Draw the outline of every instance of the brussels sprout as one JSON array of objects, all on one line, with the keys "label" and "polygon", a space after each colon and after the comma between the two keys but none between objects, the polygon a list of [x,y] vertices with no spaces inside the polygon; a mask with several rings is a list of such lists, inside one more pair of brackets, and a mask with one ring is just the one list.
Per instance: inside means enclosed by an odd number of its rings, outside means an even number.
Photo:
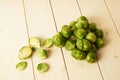
[{"label": "brussels sprout", "polygon": [[86,58],[86,53],[78,49],[73,49],[71,53],[71,54],[74,58],[78,60],[82,60]]},{"label": "brussels sprout", "polygon": [[64,25],[61,30],[62,35],[66,38],[69,38],[71,36],[72,32],[71,27],[67,26],[69,25]]},{"label": "brussels sprout", "polygon": [[36,48],[40,48],[40,40],[39,39],[35,37],[31,37],[29,40],[30,46]]},{"label": "brussels sprout", "polygon": [[81,20],[87,21],[88,23],[88,19],[84,16],[80,16],[78,19],[78,21]]},{"label": "brussels sprout", "polygon": [[79,20],[75,25],[79,30],[79,28],[86,29],[88,25],[87,21],[83,20]]},{"label": "brussels sprout", "polygon": [[87,33],[86,30],[82,29],[76,29],[78,30],[74,30],[74,34],[77,38],[82,39],[86,36]]},{"label": "brussels sprout", "polygon": [[25,59],[29,58],[32,54],[32,48],[28,46],[26,46],[22,47],[19,51],[19,53],[18,58],[22,60]]},{"label": "brussels sprout", "polygon": [[67,50],[71,50],[75,48],[75,42],[71,40],[67,40],[65,44],[66,51]]},{"label": "brussels sprout", "polygon": [[16,65],[16,69],[19,71],[22,71],[26,68],[27,64],[26,62],[20,62]]},{"label": "brussels sprout", "polygon": [[96,41],[96,37],[94,33],[90,32],[86,35],[86,39],[87,39],[93,43]]},{"label": "brussels sprout", "polygon": [[96,61],[96,54],[93,52],[88,52],[87,57],[86,58],[87,62],[92,63]]},{"label": "brussels sprout", "polygon": [[61,32],[56,33],[53,37],[53,42],[55,46],[59,47],[63,47],[65,43],[65,39]]},{"label": "brussels sprout", "polygon": [[93,22],[91,23],[89,23],[89,30],[93,32],[94,31],[98,28],[96,28],[97,25]]},{"label": "brussels sprout", "polygon": [[69,40],[76,41],[76,37],[73,35],[71,35],[69,39]]},{"label": "brussels sprout", "polygon": [[96,43],[95,43],[98,49],[99,48],[100,48],[104,46],[104,42],[103,38],[97,38]]},{"label": "brussels sprout", "polygon": [[79,40],[78,38],[76,42],[76,47],[81,50],[83,50],[83,40],[81,39]]},{"label": "brussels sprout", "polygon": [[77,48],[83,51],[87,51],[90,50],[91,46],[91,44],[88,40],[84,39],[80,39],[82,40],[77,40],[76,45]]},{"label": "brussels sprout", "polygon": [[36,52],[38,57],[42,59],[46,59],[48,57],[47,52],[47,50],[43,49],[38,49]]},{"label": "brussels sprout", "polygon": [[53,40],[49,38],[47,40],[46,38],[43,42],[43,46],[46,48],[48,48],[52,46],[53,44]]},{"label": "brussels sprout", "polygon": [[69,26],[71,27],[76,26],[74,25],[78,22],[77,21],[74,21],[70,22]]},{"label": "brussels sprout", "polygon": [[46,72],[49,68],[49,66],[45,63],[41,63],[37,65],[37,70],[42,73]]},{"label": "brussels sprout", "polygon": [[91,47],[89,51],[91,51],[95,52],[97,50],[97,46],[96,48],[95,44],[91,44]]},{"label": "brussels sprout", "polygon": [[94,33],[95,33],[96,37],[101,38],[103,38],[103,31],[101,29],[97,29]]}]

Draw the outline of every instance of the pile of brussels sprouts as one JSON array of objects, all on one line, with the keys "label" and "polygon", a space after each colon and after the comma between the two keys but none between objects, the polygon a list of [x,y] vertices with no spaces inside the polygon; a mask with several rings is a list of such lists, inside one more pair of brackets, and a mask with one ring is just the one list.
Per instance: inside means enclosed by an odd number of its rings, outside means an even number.
[{"label": "pile of brussels sprouts", "polygon": [[[91,22],[89,23],[87,18],[84,16],[80,16],[76,21],[72,21],[69,25],[64,25],[61,29],[61,31],[56,33],[53,37],[54,38],[50,38],[46,39],[42,42],[36,37],[31,37],[29,40],[29,46],[23,46],[19,51],[18,59],[23,60],[30,58],[34,52],[35,53],[36,53],[39,59],[44,59],[48,58],[48,53],[47,48],[49,48],[54,45],[60,48],[65,47],[66,50],[71,51],[71,53],[72,57],[78,60],[81,60],[86,59],[87,62],[92,63],[96,61],[96,52],[99,48],[103,47],[104,43],[103,36],[103,32],[102,30],[97,28],[97,25],[93,22]],[[37,70],[40,72],[46,72],[49,68],[49,67],[47,63],[39,63],[37,66]],[[25,69],[27,65],[27,62],[23,61],[20,61],[16,66],[16,68],[20,71],[21,71]]]},{"label": "pile of brussels sprouts", "polygon": [[103,36],[103,32],[102,30],[97,28],[97,25],[93,22],[89,23],[88,19],[84,16],[82,16],[78,18],[77,21],[72,21],[69,25],[65,25],[62,27],[60,32],[56,33],[53,37],[53,42],[55,46],[60,47],[65,47],[65,49],[71,51],[71,55],[74,56],[72,57],[78,60],[81,60],[86,59],[87,62],[92,63],[96,61],[96,52],[99,48],[103,47],[104,43]]}]

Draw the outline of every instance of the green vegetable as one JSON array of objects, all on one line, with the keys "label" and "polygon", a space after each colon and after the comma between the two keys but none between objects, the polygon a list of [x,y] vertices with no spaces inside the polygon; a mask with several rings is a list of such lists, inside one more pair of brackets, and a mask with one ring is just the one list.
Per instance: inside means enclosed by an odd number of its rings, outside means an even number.
[{"label": "green vegetable", "polygon": [[49,38],[43,41],[43,46],[46,48],[48,48],[52,46],[53,44],[53,40]]},{"label": "green vegetable", "polygon": [[97,46],[96,48],[95,44],[91,44],[91,48],[88,50],[91,51],[95,52],[97,50]]},{"label": "green vegetable", "polygon": [[16,69],[19,71],[22,71],[26,68],[27,64],[26,62],[20,62],[16,65]]},{"label": "green vegetable", "polygon": [[81,40],[77,40],[76,45],[77,48],[83,51],[89,51],[91,47],[91,44],[88,40],[84,39],[79,39]]},{"label": "green vegetable", "polygon": [[96,41],[96,37],[94,33],[90,32],[86,35],[86,39],[87,39],[93,43]]},{"label": "green vegetable", "polygon": [[94,52],[88,52],[86,59],[88,63],[92,63],[96,61],[96,56]]},{"label": "green vegetable", "polygon": [[62,35],[66,38],[69,38],[71,36],[72,32],[71,27],[67,25],[64,25],[61,30]]},{"label": "green vegetable", "polygon": [[42,73],[46,72],[49,68],[49,66],[45,63],[41,63],[37,65],[37,70]]},{"label": "green vegetable", "polygon": [[67,50],[71,50],[75,48],[75,42],[71,40],[67,40],[65,44],[66,51]]},{"label": "green vegetable", "polygon": [[55,46],[59,47],[63,47],[65,44],[65,39],[62,34],[63,33],[59,32],[53,36],[53,42]]},{"label": "green vegetable", "polygon": [[40,48],[40,40],[39,39],[35,37],[31,37],[29,40],[30,46],[36,48]]},{"label": "green vegetable", "polygon": [[72,27],[74,27],[77,22],[78,21],[73,21],[71,22],[70,22],[69,26]]},{"label": "green vegetable", "polygon": [[78,60],[82,60],[86,58],[86,53],[78,49],[73,49],[71,53],[71,54],[74,58]]},{"label": "green vegetable", "polygon": [[99,48],[100,48],[104,46],[104,42],[103,38],[97,38],[96,43],[95,43],[98,49]]},{"label": "green vegetable", "polygon": [[88,19],[84,16],[80,16],[78,19],[78,21],[83,20],[87,22],[88,22]]},{"label": "green vegetable", "polygon": [[75,25],[79,30],[79,28],[82,29],[80,28],[85,29],[89,26],[88,25],[87,21],[83,20],[79,20]]},{"label": "green vegetable", "polygon": [[19,51],[19,53],[18,58],[22,60],[25,59],[29,58],[32,54],[32,48],[28,46],[26,46],[22,47]]},{"label": "green vegetable", "polygon": [[79,39],[83,39],[86,35],[87,34],[86,30],[82,29],[76,29],[78,30],[74,30],[74,35]]},{"label": "green vegetable", "polygon": [[94,32],[97,38],[103,38],[103,31],[100,29],[98,29]]},{"label": "green vegetable", "polygon": [[42,59],[46,59],[48,57],[47,52],[47,50],[43,49],[38,49],[36,52],[38,57]]},{"label": "green vegetable", "polygon": [[98,28],[96,28],[97,25],[93,22],[89,24],[89,30],[93,32],[94,31]]}]

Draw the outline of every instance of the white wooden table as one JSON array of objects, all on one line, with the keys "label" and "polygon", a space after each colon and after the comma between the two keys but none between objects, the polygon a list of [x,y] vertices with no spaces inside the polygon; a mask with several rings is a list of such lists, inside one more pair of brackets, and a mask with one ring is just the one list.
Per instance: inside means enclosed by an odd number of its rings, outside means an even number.
[{"label": "white wooden table", "polygon": [[[120,80],[120,0],[0,0],[0,46],[0,80]],[[18,62],[21,61],[17,58],[18,54],[18,50],[23,46],[28,44],[28,38],[33,36],[37,36],[41,39],[46,39],[44,38],[52,37],[55,33],[61,29],[62,25],[67,24],[71,21],[76,19],[77,18],[82,15],[83,15],[87,16],[89,20],[97,23],[98,27],[102,29],[104,33],[105,46],[98,51],[98,56],[99,60],[95,63],[91,64],[87,63],[85,60],[81,61],[76,60],[71,57],[70,52],[66,51],[63,47],[62,51],[60,48],[52,47],[51,50],[52,51],[49,58],[45,60],[41,60],[36,57],[36,54],[33,55],[32,58],[25,60],[28,64],[27,69],[21,72],[17,71],[15,67]],[[36,69],[37,64],[41,62],[45,62],[49,64],[50,68],[48,72],[44,73],[39,73]]]}]

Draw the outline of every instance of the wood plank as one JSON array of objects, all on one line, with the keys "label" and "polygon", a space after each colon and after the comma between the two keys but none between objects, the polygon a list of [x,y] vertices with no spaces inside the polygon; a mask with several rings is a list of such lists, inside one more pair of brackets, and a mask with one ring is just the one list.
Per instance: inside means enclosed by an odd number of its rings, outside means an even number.
[{"label": "wood plank", "polygon": [[[68,51],[63,48],[63,52],[65,57],[66,62],[68,71],[70,80],[102,80],[98,67],[99,66],[95,63],[91,64],[88,63],[84,60],[78,61],[80,60],[75,60],[71,55],[69,51]],[[57,27],[60,32],[61,27],[65,24],[69,24],[72,20],[76,20],[76,18],[77,18],[81,15],[79,11],[78,4],[77,6],[76,0],[51,0],[54,13],[56,22],[57,23]]]},{"label": "wood plank", "polygon": [[99,28],[101,28],[104,32],[104,34],[105,46],[98,51],[99,58],[98,62],[99,60],[100,68],[101,68],[104,79],[105,80],[120,80],[120,75],[119,77],[120,71],[120,53],[119,55],[120,51],[119,46],[120,45],[119,40],[120,42],[120,36],[119,36],[117,31],[115,27],[116,27],[113,23],[112,19],[108,11],[104,2],[104,0],[89,0],[91,1],[85,0],[79,0],[79,4],[84,15],[85,15],[90,18],[88,19],[95,22],[96,22]]},{"label": "wood plank", "polygon": [[117,25],[119,31],[120,33],[120,15],[119,17],[120,9],[120,0],[112,1],[114,0],[105,0],[107,6],[110,12],[112,17],[113,17],[113,21],[114,20],[116,25]]},{"label": "wood plank", "polygon": [[[24,0],[25,2],[26,13],[27,15],[28,25],[29,33],[30,37],[34,37],[35,36],[40,38],[40,40],[44,40],[44,39],[53,37],[53,36],[56,32],[56,30],[53,19],[50,7],[49,1],[47,0]],[[49,50],[50,50],[49,56],[48,59],[42,60],[39,59],[36,55],[35,53],[33,56],[33,61],[35,74],[36,80],[67,80],[67,77],[65,67],[62,56],[61,51],[59,48],[53,47],[48,49]],[[39,63],[41,63],[42,62],[47,62],[45,63],[49,64],[50,68],[48,71],[49,72],[43,73],[39,73],[36,68]]]},{"label": "wood plank", "polygon": [[26,27],[24,22],[24,18],[23,9],[19,0],[18,1],[16,0],[0,0],[0,38],[1,36],[0,42],[0,46],[1,44],[0,49],[0,79],[3,80],[28,80],[26,79],[30,80],[34,80],[32,70],[31,60],[30,59],[26,60],[28,64],[27,69],[21,72],[17,71],[16,69],[16,65],[20,60],[16,57],[18,57],[19,50],[22,46],[27,45],[28,45],[28,40],[27,36]]}]

